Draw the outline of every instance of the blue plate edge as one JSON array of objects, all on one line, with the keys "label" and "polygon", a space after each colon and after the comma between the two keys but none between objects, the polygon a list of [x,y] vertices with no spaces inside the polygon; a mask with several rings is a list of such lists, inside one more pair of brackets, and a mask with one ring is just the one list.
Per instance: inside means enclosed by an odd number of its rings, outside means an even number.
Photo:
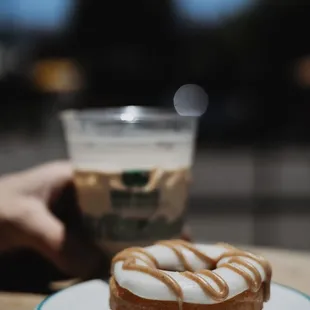
[{"label": "blue plate edge", "polygon": [[60,293],[70,288],[70,287],[63,289],[58,292],[55,293],[48,296],[42,300],[40,304],[38,304],[34,310],[43,310],[42,308],[47,301],[53,297],[54,297]]},{"label": "blue plate edge", "polygon": [[[286,285],[281,284],[277,282],[272,282],[272,283],[277,285],[281,287],[283,287],[300,295],[306,299],[310,302],[310,296],[305,293],[302,292],[294,288],[290,287]],[[42,308],[50,298],[54,297],[60,293],[66,290],[70,289],[70,287],[68,287],[45,298],[34,310],[45,310]]]}]

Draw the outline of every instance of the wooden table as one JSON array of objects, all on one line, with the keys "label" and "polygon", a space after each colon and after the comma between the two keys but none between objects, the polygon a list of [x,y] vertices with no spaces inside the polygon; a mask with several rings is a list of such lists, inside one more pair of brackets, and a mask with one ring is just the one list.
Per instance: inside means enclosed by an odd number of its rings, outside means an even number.
[{"label": "wooden table", "polygon": [[[261,254],[267,258],[271,263],[273,267],[273,281],[290,286],[303,292],[310,295],[310,252],[302,252],[264,248],[260,248],[248,248],[253,252]],[[0,309],[17,310],[32,310],[45,296],[17,293],[0,293]]]}]

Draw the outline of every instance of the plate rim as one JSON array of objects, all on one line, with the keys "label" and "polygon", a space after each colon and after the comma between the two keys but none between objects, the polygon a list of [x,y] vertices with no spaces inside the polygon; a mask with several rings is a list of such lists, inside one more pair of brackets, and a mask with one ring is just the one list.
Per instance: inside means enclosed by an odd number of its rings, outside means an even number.
[{"label": "plate rim", "polygon": [[[310,295],[307,295],[307,294],[300,291],[299,290],[283,284],[281,284],[277,282],[272,281],[272,284],[279,286],[294,292],[295,293],[302,296],[304,298],[310,302]],[[67,290],[71,288],[72,287],[68,287],[48,296],[41,301],[40,304],[38,304],[34,310],[45,310],[42,308],[48,301],[48,300],[54,297],[62,292]],[[88,282],[82,282],[77,285],[89,282],[92,282],[90,281],[86,281]],[[91,280],[94,281],[96,280]]]},{"label": "plate rim", "polygon": [[[44,298],[34,309],[35,310],[45,310],[42,307],[52,298],[53,298],[57,295],[65,291],[70,289],[75,286],[80,285],[82,285],[86,283],[98,281],[102,281],[106,283],[108,286],[108,282],[107,284],[106,281],[99,279],[92,279],[94,280],[89,280],[84,282],[78,283],[75,284],[69,287],[62,289],[57,292],[51,294]],[[310,299],[310,296],[309,297]]]}]

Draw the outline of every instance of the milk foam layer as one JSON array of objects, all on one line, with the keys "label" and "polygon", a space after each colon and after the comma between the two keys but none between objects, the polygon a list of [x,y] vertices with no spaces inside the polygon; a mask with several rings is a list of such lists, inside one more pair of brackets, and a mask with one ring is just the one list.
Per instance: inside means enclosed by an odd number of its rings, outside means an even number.
[{"label": "milk foam layer", "polygon": [[121,138],[115,139],[106,139],[102,140],[77,138],[71,138],[69,145],[69,153],[76,168],[83,170],[91,170],[101,172],[121,172],[125,170],[137,169],[141,169],[149,170],[159,168],[166,170],[171,170],[190,167],[192,162],[192,142],[189,137],[179,138],[175,135],[170,137],[162,138],[158,137],[138,138],[130,140]]}]

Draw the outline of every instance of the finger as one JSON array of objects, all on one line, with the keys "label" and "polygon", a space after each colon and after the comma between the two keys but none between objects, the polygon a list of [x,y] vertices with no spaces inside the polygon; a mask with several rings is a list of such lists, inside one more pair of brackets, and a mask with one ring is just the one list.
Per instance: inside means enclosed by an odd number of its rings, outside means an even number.
[{"label": "finger", "polygon": [[34,194],[45,201],[49,200],[51,197],[53,195],[63,188],[68,182],[72,180],[73,174],[73,169],[71,164],[67,161],[57,161],[55,162],[47,163],[25,171],[20,174],[20,179],[22,180],[24,192],[25,191],[29,193]]},{"label": "finger", "polygon": [[46,209],[39,205],[37,206],[32,206],[37,210],[31,213],[27,216],[27,220],[21,222],[20,227],[24,234],[24,239],[26,244],[40,253],[55,264],[59,268],[69,275],[83,277],[83,278],[87,277],[94,272],[95,269],[98,269],[102,259],[100,251],[91,245],[79,240],[73,236],[67,233],[63,223],[56,218]]},{"label": "finger", "polygon": [[24,171],[23,176],[30,181],[36,181],[37,183],[46,182],[50,183],[53,186],[58,185],[62,185],[69,181],[72,177],[73,172],[72,165],[67,161],[57,161],[45,164],[44,164],[28,170]]}]

